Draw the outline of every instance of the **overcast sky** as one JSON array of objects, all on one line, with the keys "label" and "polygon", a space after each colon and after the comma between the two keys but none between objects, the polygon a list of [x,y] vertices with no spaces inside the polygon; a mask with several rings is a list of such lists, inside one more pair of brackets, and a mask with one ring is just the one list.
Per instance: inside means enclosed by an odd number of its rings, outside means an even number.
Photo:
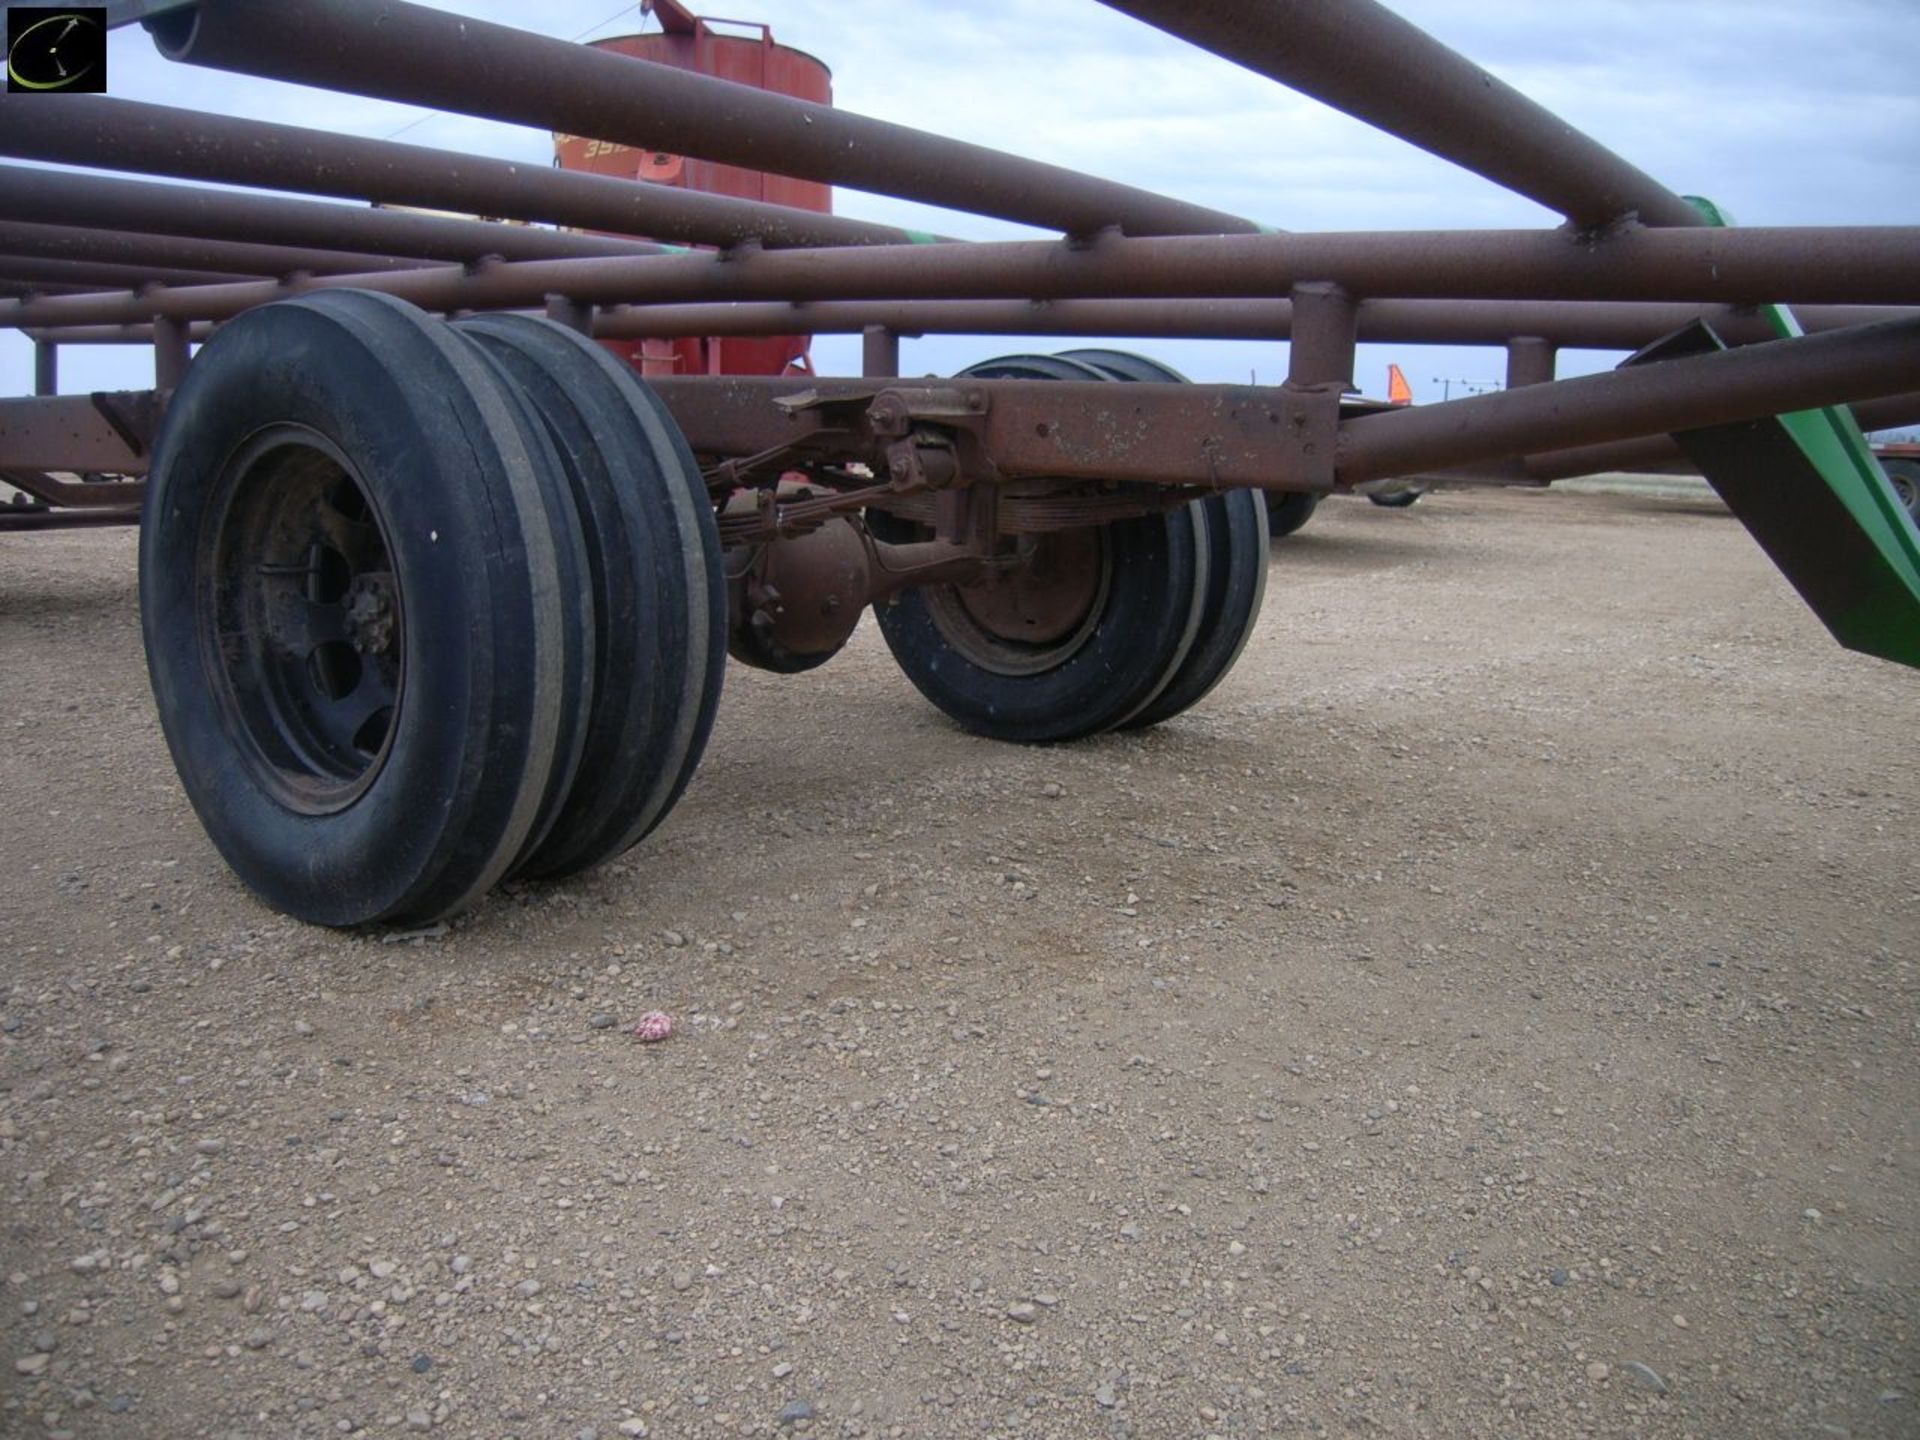
[{"label": "overcast sky", "polygon": [[[1456,168],[1088,0],[717,0],[713,8],[770,22],[777,39],[815,54],[831,66],[840,107],[1130,182],[1293,230],[1554,225],[1559,217]],[[1711,195],[1742,224],[1918,224],[1920,207],[1920,0],[1587,0],[1559,4],[1528,0],[1401,0],[1396,10],[1678,191]],[[371,136],[415,143],[544,163],[552,153],[544,133],[170,65],[137,27],[112,38],[111,94]],[[442,8],[573,40],[636,29],[637,5],[602,0],[440,0]],[[1497,381],[1504,369],[1497,350],[1363,346],[1358,381],[1371,393],[1383,393],[1387,360],[1400,360],[1419,399],[1439,399],[1443,381]],[[1198,379],[1275,382],[1285,373],[1283,345],[1150,341],[1138,344]],[[841,189],[839,212],[987,240],[1036,232]],[[90,347],[62,352],[63,390],[150,385],[150,360]],[[1021,345],[982,336],[908,342],[902,369],[937,374]],[[0,394],[31,389],[30,347],[9,331],[0,336]],[[814,357],[824,374],[857,370],[857,340],[821,336]],[[1619,356],[1580,353],[1563,357],[1562,373],[1606,367]]]}]

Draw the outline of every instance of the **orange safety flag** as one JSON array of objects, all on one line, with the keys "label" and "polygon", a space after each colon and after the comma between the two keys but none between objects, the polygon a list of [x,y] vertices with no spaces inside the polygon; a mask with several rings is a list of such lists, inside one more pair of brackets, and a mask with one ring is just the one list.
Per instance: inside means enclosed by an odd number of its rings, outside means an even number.
[{"label": "orange safety flag", "polygon": [[1389,375],[1388,398],[1390,405],[1401,406],[1414,403],[1410,387],[1400,367],[1396,364],[1389,364]]}]

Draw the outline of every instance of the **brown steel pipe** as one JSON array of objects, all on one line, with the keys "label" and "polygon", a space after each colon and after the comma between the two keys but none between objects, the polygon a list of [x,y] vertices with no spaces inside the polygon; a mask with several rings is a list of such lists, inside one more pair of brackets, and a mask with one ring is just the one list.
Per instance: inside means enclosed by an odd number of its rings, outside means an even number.
[{"label": "brown steel pipe", "polygon": [[1132,234],[1245,233],[1261,228],[1245,219],[1122,184],[775,93],[394,0],[202,0],[198,7],[147,21],[161,51],[175,60],[728,163],[751,170],[806,178],[1079,234],[1117,225]]},{"label": "brown steel pipe", "polygon": [[883,326],[873,325],[862,328],[862,375],[874,377],[887,377],[898,376],[900,372],[900,334]]},{"label": "brown steel pipe", "polygon": [[23,298],[30,296],[96,292],[97,286],[20,281],[0,278],[0,297]]},{"label": "brown steel pipe", "polygon": [[1372,0],[1102,0],[1105,4],[1301,92],[1549,207],[1581,227],[1599,227],[1632,213],[1647,225],[1691,227],[1706,221],[1687,201],[1470,61]]},{"label": "brown steel pipe", "polygon": [[1433,406],[1402,408],[1354,419],[1341,427],[1335,471],[1345,485],[1460,466],[1548,449],[1561,449],[1722,424],[1823,406],[1900,394],[1920,388],[1920,319],[1875,324],[1484,395]]},{"label": "brown steel pipe", "polygon": [[433,262],[363,253],[252,244],[210,239],[0,220],[0,256],[24,256],[180,270],[279,277],[301,271],[316,273],[361,273],[414,269]]},{"label": "brown steel pipe", "polygon": [[[609,307],[595,311],[592,333],[603,340],[697,336],[863,333],[877,327],[897,337],[939,334],[1286,340],[1291,334],[1292,308],[1289,301],[1243,299],[1183,301],[1158,300],[765,302],[673,304]],[[1753,310],[1678,304],[1583,302],[1383,300],[1360,303],[1359,339],[1374,343],[1503,345],[1514,335],[1540,336],[1561,347],[1632,350],[1700,318],[1731,344],[1776,338],[1769,324]],[[1796,310],[1808,334],[1920,313],[1911,307],[1809,306]],[[64,344],[144,343],[152,337],[149,325],[79,326],[28,332]],[[195,341],[211,333],[209,322],[194,322]]]},{"label": "brown steel pipe", "polygon": [[[313,277],[310,287],[355,286],[389,292],[432,311],[540,306],[551,293],[593,304],[700,299],[829,299],[1164,297],[1286,293],[1295,284],[1326,280],[1360,296],[1487,299],[1623,299],[1747,304],[1769,302],[1920,303],[1920,229],[1895,227],[1654,230],[1632,227],[1594,244],[1558,232],[1498,231],[1271,235],[1130,239],[1109,235],[1096,244],[1005,242],[518,262],[464,273],[445,268],[362,276]],[[134,323],[160,316],[222,320],[298,288],[254,282],[167,290],[129,297],[75,296],[0,303],[0,325],[25,328]]]},{"label": "brown steel pipe", "polygon": [[[650,254],[664,253],[661,246],[619,238],[343,204],[131,180],[19,166],[0,166],[0,209],[47,224],[214,238],[245,243],[465,262],[491,255],[514,259]],[[0,154],[26,148],[13,129],[0,129]],[[102,164],[129,166],[133,158],[116,150],[99,159]]]},{"label": "brown steel pipe", "polygon": [[[492,217],[539,221],[689,243],[725,245],[757,240],[767,246],[892,244],[923,238],[903,229],[781,206],[604,176],[475,157],[432,148],[350,137],[305,128],[218,116],[102,96],[0,95],[0,155],[461,212]],[[604,243],[633,250],[635,244],[613,239]]]},{"label": "brown steel pipe", "polygon": [[[685,336],[861,333],[876,326],[898,335],[952,334],[1287,340],[1294,324],[1291,301],[1237,299],[1185,301],[1148,300],[755,302],[611,307],[600,312],[594,331],[599,338],[673,338]],[[1513,335],[1537,336],[1560,348],[1635,349],[1696,319],[1705,319],[1730,344],[1775,338],[1775,332],[1758,312],[1733,307],[1619,302],[1376,300],[1360,302],[1358,320],[1360,341],[1420,344],[1505,344]],[[1917,313],[1902,307],[1808,306],[1796,311],[1808,334]]]},{"label": "brown steel pipe", "polygon": [[[0,279],[83,287],[89,291],[131,291],[147,285],[183,287],[175,293],[188,293],[193,289],[253,283],[260,283],[243,274],[87,261],[10,256],[0,252]],[[114,294],[85,294],[65,297],[85,301],[116,298]],[[148,307],[134,306],[135,311]]]},{"label": "brown steel pipe", "polygon": [[109,507],[97,509],[48,509],[0,506],[0,532],[53,530],[137,525],[141,517],[140,507]]},{"label": "brown steel pipe", "polygon": [[[1520,462],[1528,476],[1541,482],[1613,471],[1626,471],[1662,467],[1693,473],[1693,466],[1675,440],[1664,434],[1596,445],[1558,449],[1528,455]],[[1910,392],[1853,404],[1849,407],[1858,426],[1865,432],[1920,424],[1920,393]]]},{"label": "brown steel pipe", "polygon": [[11,469],[0,471],[0,481],[50,506],[61,508],[106,508],[141,504],[145,494],[145,484],[141,481],[106,482],[63,481],[52,475],[38,471]]},{"label": "brown steel pipe", "polygon": [[[1612,441],[1909,392],[1920,386],[1920,319],[1909,318],[1427,406],[1382,410],[1341,423],[1331,481],[1341,486],[1509,459],[1533,451]],[[968,380],[927,386],[904,381],[888,388],[910,413],[917,394],[946,411],[959,393],[978,397],[966,426],[980,428],[978,444],[1002,478],[1045,477],[1283,489],[1314,489],[1311,466],[1302,462],[1284,388]],[[781,410],[774,402],[806,391],[823,398],[870,399],[872,386],[864,381],[688,377],[653,381],[696,451],[716,455],[752,454],[809,439],[811,422]],[[831,433],[823,442],[829,450],[845,438]]]}]

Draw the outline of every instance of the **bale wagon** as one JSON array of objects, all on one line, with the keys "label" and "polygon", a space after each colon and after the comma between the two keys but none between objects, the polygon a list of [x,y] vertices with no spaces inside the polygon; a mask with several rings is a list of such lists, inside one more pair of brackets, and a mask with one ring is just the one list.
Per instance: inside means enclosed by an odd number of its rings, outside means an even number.
[{"label": "bale wagon", "polygon": [[[171,60],[536,126],[589,143],[820,186],[845,185],[1047,228],[1058,239],[970,244],[758,196],[496,161],[90,95],[7,95],[0,153],[81,170],[0,169],[0,322],[35,339],[38,395],[0,401],[0,472],[36,501],[0,516],[9,529],[138,521],[142,622],[157,709],[186,794],[224,858],[268,904],[322,925],[428,920],[460,911],[507,877],[569,875],[633,846],[669,812],[702,757],[727,657],[798,672],[830,659],[870,607],[898,664],[933,705],[983,736],[1039,744],[1161,722],[1199,702],[1232,666],[1258,614],[1267,570],[1268,497],[1321,496],[1400,477],[1510,485],[1683,458],[1698,466],[1844,645],[1920,665],[1920,539],[1859,431],[1920,419],[1920,228],[1728,228],[1710,203],[1678,195],[1371,0],[1104,0],[1110,6],[1337,107],[1552,208],[1554,230],[1301,233],[646,58],[565,43],[395,0],[115,0],[107,19],[144,25]],[[945,380],[900,377],[899,337],[940,332],[1286,338],[1287,378],[1276,386],[1196,385],[1126,351],[987,365]],[[1350,396],[1360,340],[1504,345],[1505,391],[1404,409]],[[667,357],[691,337],[780,340],[836,330],[864,336],[862,376],[710,373]],[[57,394],[61,346],[151,344],[157,384],[138,393]],[[1556,379],[1561,346],[1633,351],[1613,373]],[[207,182],[382,202],[369,210],[211,188]],[[162,186],[86,173],[105,167],[202,183]]]}]

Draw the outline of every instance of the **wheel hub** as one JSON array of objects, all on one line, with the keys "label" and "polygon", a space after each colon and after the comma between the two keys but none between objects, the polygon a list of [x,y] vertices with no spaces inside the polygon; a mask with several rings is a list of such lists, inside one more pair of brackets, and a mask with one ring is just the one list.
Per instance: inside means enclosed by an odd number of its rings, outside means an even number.
[{"label": "wheel hub", "polygon": [[349,584],[345,607],[348,634],[354,649],[364,655],[382,656],[392,652],[397,614],[392,574],[386,572],[359,574]]},{"label": "wheel hub", "polygon": [[930,588],[927,599],[937,626],[955,648],[981,667],[1006,675],[1035,674],[1061,664],[1081,647],[1097,625],[1111,582],[1111,564],[1102,528],[1092,527],[1024,538],[1020,564],[1004,571],[992,572],[971,585]]},{"label": "wheel hub", "polygon": [[342,809],[366,789],[385,760],[399,704],[404,670],[403,608],[385,535],[360,483],[336,447],[301,426],[277,426],[256,435],[227,463],[217,498],[220,513],[202,562],[212,614],[204,633],[221,637],[209,665],[222,679],[223,704],[244,760],[262,784],[292,810],[317,814]]}]

